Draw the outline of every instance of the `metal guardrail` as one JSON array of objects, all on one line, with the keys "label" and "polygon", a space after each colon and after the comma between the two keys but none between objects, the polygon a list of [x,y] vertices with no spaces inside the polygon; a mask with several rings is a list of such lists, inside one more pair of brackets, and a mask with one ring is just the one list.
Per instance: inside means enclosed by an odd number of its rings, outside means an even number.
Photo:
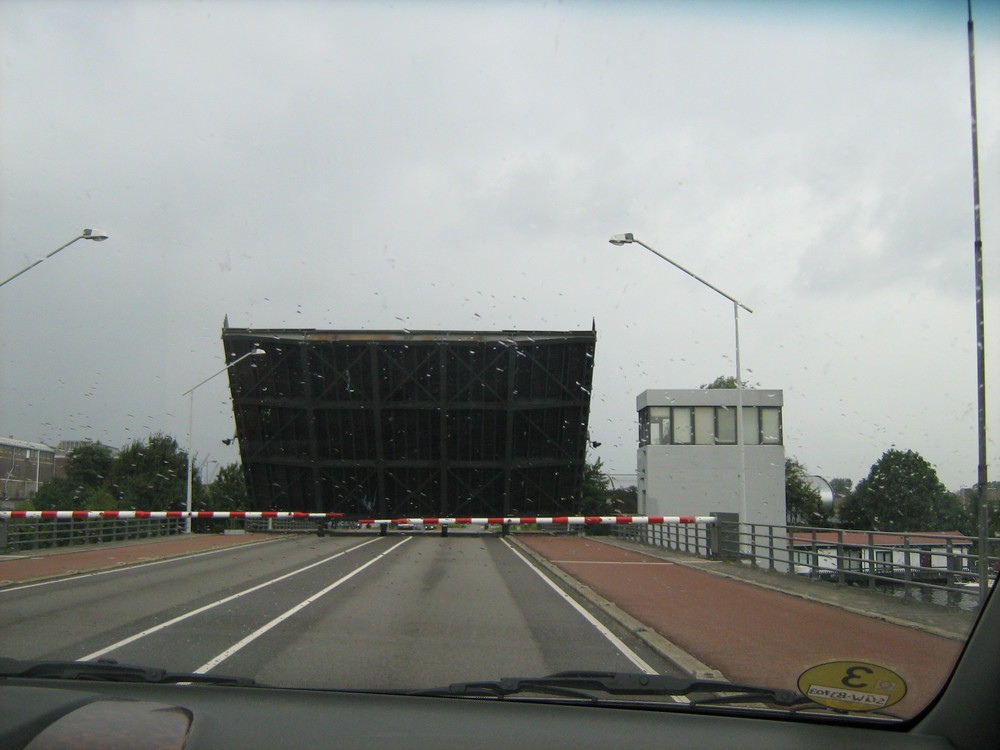
[{"label": "metal guardrail", "polygon": [[[811,527],[737,523],[734,514],[716,514],[718,522],[713,526],[657,527],[624,526],[613,529],[613,535],[636,542],[703,557],[736,561],[756,568],[826,580],[842,585],[858,585],[873,589],[898,589],[905,597],[919,592],[945,591],[951,598],[981,597],[992,580],[982,586],[978,577],[979,538],[936,533],[862,531]],[[987,567],[995,573],[1000,567],[1000,538],[989,538],[986,543]]]},{"label": "metal guardrail", "polygon": [[[886,586],[900,588],[906,597],[918,592],[943,591],[955,596],[979,597],[985,590],[980,584],[978,573],[979,555],[979,538],[938,533],[861,531],[792,526],[774,526],[758,524],[740,524],[738,534],[741,557],[752,566],[832,581],[838,584],[860,585],[873,589]],[[987,541],[987,568],[995,571],[1000,565],[1000,539],[990,537]]]},{"label": "metal guardrail", "polygon": [[269,518],[267,519],[248,519],[244,522],[244,526],[247,532],[261,533],[303,532],[316,533],[317,529],[317,521],[301,520],[282,518]]},{"label": "metal guardrail", "polygon": [[673,551],[683,552],[705,557],[716,557],[718,543],[712,539],[718,536],[719,526],[680,524],[676,525],[645,526],[631,525],[610,527],[611,535],[642,544],[659,547]]},{"label": "metal guardrail", "polygon": [[102,520],[61,519],[0,519],[0,554],[49,548],[96,544],[173,535],[183,533],[185,522],[181,519]]}]

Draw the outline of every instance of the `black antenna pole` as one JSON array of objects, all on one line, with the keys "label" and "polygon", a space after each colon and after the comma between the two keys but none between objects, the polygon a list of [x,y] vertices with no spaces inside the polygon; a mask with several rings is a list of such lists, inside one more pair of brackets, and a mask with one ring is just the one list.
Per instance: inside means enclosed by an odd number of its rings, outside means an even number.
[{"label": "black antenna pole", "polygon": [[974,45],[974,26],[972,16],[972,0],[967,0],[968,14],[968,37],[972,146],[974,217],[974,249],[976,308],[978,414],[978,470],[977,503],[979,534],[979,561],[980,601],[985,601],[988,579],[988,551],[987,547],[989,515],[986,497],[988,479],[986,428],[985,343],[983,265],[980,200],[978,140]]}]

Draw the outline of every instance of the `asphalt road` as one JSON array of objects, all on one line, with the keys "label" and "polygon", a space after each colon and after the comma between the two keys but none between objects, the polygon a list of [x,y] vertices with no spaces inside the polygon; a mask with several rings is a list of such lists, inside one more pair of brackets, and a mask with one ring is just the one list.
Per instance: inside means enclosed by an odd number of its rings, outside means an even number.
[{"label": "asphalt road", "polygon": [[493,536],[417,534],[413,535],[301,537],[238,547],[116,571],[0,590],[0,654],[24,659],[112,659],[182,671],[204,671],[252,677],[267,684],[308,687],[391,689],[436,686],[458,681],[544,674],[569,669],[671,672],[670,666],[584,603],[575,602],[504,539]]}]

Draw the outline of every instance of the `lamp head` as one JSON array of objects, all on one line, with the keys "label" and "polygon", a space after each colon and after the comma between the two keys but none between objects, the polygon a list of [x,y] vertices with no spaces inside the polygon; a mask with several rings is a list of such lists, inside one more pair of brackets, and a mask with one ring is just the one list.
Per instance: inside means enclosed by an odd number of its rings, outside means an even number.
[{"label": "lamp head", "polygon": [[108,239],[108,235],[105,233],[98,230],[88,229],[84,229],[82,233],[83,238],[100,242]]},{"label": "lamp head", "polygon": [[627,233],[623,234],[617,234],[612,236],[609,241],[612,245],[620,246],[625,244],[634,242],[634,238],[632,233]]}]

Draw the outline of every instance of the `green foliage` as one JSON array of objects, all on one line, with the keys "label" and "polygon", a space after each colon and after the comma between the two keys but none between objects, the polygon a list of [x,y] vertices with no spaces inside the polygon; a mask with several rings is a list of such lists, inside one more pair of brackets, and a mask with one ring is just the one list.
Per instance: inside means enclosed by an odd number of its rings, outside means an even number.
[{"label": "green foliage", "polygon": [[[584,516],[606,516],[619,514],[612,498],[609,478],[604,474],[602,461],[598,459],[594,464],[586,464],[585,468],[580,502],[577,507],[576,514]],[[610,528],[603,526],[586,527],[587,534],[600,535],[610,534]]]},{"label": "green foliage", "polygon": [[[65,510],[116,509],[114,499],[107,489],[114,459],[111,449],[98,443],[82,445],[68,453],[64,476],[55,478],[40,486],[31,503],[32,508],[36,510]],[[95,504],[103,499],[111,503],[99,506]]]},{"label": "green foliage", "polygon": [[831,479],[829,483],[834,493],[838,497],[847,497],[851,492],[853,488],[853,480],[847,478],[838,477]]},{"label": "green foliage", "polygon": [[212,483],[206,488],[205,497],[205,503],[209,509],[228,511],[246,509],[250,502],[241,464],[233,463],[221,468]]},{"label": "green foliage", "polygon": [[608,494],[609,504],[613,511],[610,515],[635,515],[638,511],[638,489],[634,485],[629,487],[617,488],[611,489]]},{"label": "green foliage", "polygon": [[115,510],[119,509],[117,500],[109,489],[105,486],[85,488],[81,495],[82,505],[82,509],[87,510]]},{"label": "green foliage", "polygon": [[[250,502],[241,464],[233,463],[221,468],[213,481],[201,491],[194,491],[192,500],[193,508],[197,510],[231,511],[247,509]],[[199,532],[220,532],[226,528],[242,528],[242,522],[233,520],[193,519],[192,525],[193,530]]]},{"label": "green foliage", "polygon": [[[612,488],[610,480],[603,470],[603,463],[598,459],[594,464],[586,464],[585,468],[581,498],[575,510],[576,515],[587,516],[610,516],[635,514],[637,508],[638,494],[636,487]],[[609,526],[588,526],[585,533],[593,535],[606,535],[612,533]]]},{"label": "green foliage", "polygon": [[[115,457],[110,449],[100,444],[89,444],[76,449],[68,455],[65,476],[55,478],[41,485],[31,504],[35,510],[183,510],[186,506],[187,476],[187,454],[172,437],[157,432],[147,439],[129,444]],[[196,510],[245,510],[249,505],[248,491],[241,466],[235,463],[221,468],[214,481],[206,487],[202,485],[197,467],[192,467],[192,507]],[[222,531],[227,521],[194,520],[193,529],[197,531]],[[599,464],[594,471],[587,470],[594,489],[589,497],[599,497],[601,475]]]},{"label": "green foliage", "polygon": [[102,486],[110,476],[114,458],[112,449],[99,443],[90,443],[75,448],[69,453],[66,468],[66,477],[77,485],[83,487],[96,488]]},{"label": "green foliage", "polygon": [[[41,485],[31,505],[38,510],[113,510],[118,509],[183,510],[186,503],[187,454],[180,450],[175,438],[155,433],[148,440],[131,443],[115,457],[110,448],[96,443],[85,445],[71,451],[67,458],[64,476],[53,479]],[[197,498],[202,492],[196,471],[193,486]]]},{"label": "green foliage", "polygon": [[40,486],[31,503],[32,510],[83,510],[82,500],[83,488],[67,477],[56,477]]},{"label": "green foliage", "polygon": [[785,487],[786,523],[794,525],[820,526],[828,522],[828,513],[822,504],[820,492],[808,482],[806,470],[795,458],[787,458],[785,464]]},{"label": "green foliage", "polygon": [[[712,383],[700,385],[700,389],[737,389],[737,380],[735,376],[718,376]],[[747,388],[748,384],[744,381],[742,383],[743,388]]]},{"label": "green foliage", "polygon": [[972,536],[978,534],[978,524],[975,506],[966,504],[959,496],[948,492],[937,504],[936,509],[937,516],[936,523],[937,528],[931,530],[944,531],[960,531],[964,534]]},{"label": "green foliage", "polygon": [[593,464],[586,464],[584,472],[581,497],[577,512],[578,515],[607,515],[609,486],[610,482],[603,472],[603,462],[599,459]]},{"label": "green foliage", "polygon": [[[183,510],[186,505],[187,454],[182,451],[174,438],[157,432],[145,442],[140,441],[130,444],[123,449],[114,463],[111,472],[112,490],[123,508],[151,510]],[[192,482],[200,486],[200,480],[196,475]]]},{"label": "green foliage", "polygon": [[869,475],[860,481],[840,509],[841,521],[846,528],[868,529],[886,531],[962,531],[968,534],[974,525],[968,511],[958,498],[948,493],[932,466],[916,452],[890,449],[871,468]]}]

